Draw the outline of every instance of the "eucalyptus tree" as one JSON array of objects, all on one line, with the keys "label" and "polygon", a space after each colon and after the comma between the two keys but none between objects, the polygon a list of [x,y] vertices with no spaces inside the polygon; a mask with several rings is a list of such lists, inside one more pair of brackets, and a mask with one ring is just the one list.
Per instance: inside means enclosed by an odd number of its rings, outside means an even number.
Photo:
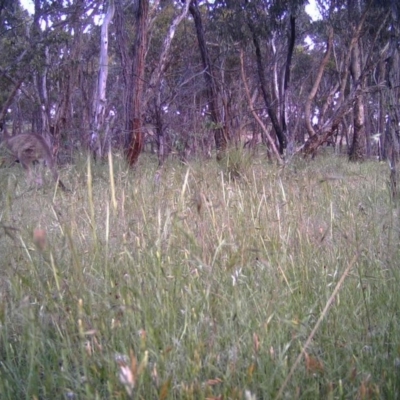
[{"label": "eucalyptus tree", "polygon": [[[381,90],[382,86],[379,82],[372,83],[371,77],[384,56],[389,18],[387,7],[372,0],[360,1],[337,1],[319,2],[323,17],[322,23],[329,29],[330,33],[327,42],[325,56],[320,63],[320,71],[325,73],[334,66],[335,73],[332,77],[329,93],[324,106],[313,113],[307,112],[309,139],[305,142],[304,150],[306,154],[313,154],[322,144],[326,142],[344,125],[346,130],[351,130],[351,135],[346,132],[349,142],[349,158],[354,161],[363,160],[366,150],[366,145],[370,139],[366,137],[366,115],[365,111],[367,94]],[[315,116],[318,121],[317,129],[310,129],[311,125],[309,122]],[[346,116],[351,113],[351,121],[346,124]],[[313,100],[314,93],[310,93],[309,99]],[[315,88],[319,91],[319,85]]]},{"label": "eucalyptus tree", "polygon": [[134,165],[137,161],[143,146],[144,138],[142,127],[142,97],[144,89],[145,55],[147,50],[148,36],[148,26],[149,0],[137,0],[135,16],[135,24],[136,28],[133,49],[132,76],[132,87],[129,89],[133,92],[132,101],[130,106],[131,110],[126,122],[126,128],[130,136],[127,157],[130,165]]},{"label": "eucalyptus tree", "polygon": [[[162,47],[160,52],[158,61],[153,70],[150,76],[148,90],[147,90],[144,102],[146,106],[152,109],[156,127],[158,144],[158,153],[159,165],[162,165],[165,159],[166,153],[166,146],[163,122],[164,107],[168,108],[170,104],[169,100],[165,100],[165,90],[163,90],[163,83],[165,80],[165,74],[171,62],[171,56],[170,52],[172,44],[172,41],[181,22],[185,19],[188,13],[190,2],[186,1],[179,13],[172,12],[174,16],[172,21],[169,26],[168,31],[164,36],[162,42]],[[175,10],[176,7],[171,3],[169,8]]]},{"label": "eucalyptus tree", "polygon": [[[95,55],[90,38],[96,34],[95,21],[101,8],[99,2],[86,0],[73,0],[60,2],[35,0],[33,15],[29,14],[19,6],[19,2],[13,2],[13,16],[16,24],[10,32],[5,32],[5,37],[14,37],[14,46],[9,51],[3,46],[1,54],[9,54],[14,59],[6,69],[14,74],[13,80],[15,97],[9,96],[8,101],[2,105],[3,115],[10,111],[7,116],[12,119],[20,132],[28,129],[28,123],[31,127],[30,130],[39,134],[48,135],[52,134],[56,142],[69,139],[74,128],[78,131],[78,140],[86,142],[92,109],[94,73],[88,71],[87,67]],[[2,9],[2,16],[7,17],[7,9]]]},{"label": "eucalyptus tree", "polygon": [[[146,5],[139,0],[134,8],[129,3],[122,0],[116,0],[116,37],[117,53],[120,57],[123,80],[124,117],[125,123],[123,129],[126,137],[125,146],[128,150],[128,159],[131,165],[136,163],[143,146],[145,131],[154,130],[142,122],[153,122],[157,135],[159,163],[162,164],[166,154],[165,130],[163,119],[168,116],[165,111],[171,108],[171,102],[176,96],[176,84],[173,83],[174,79],[166,75],[167,71],[174,66],[178,67],[181,51],[174,48],[173,40],[179,26],[188,13],[190,1],[182,3],[171,1],[165,1],[160,4],[157,0]],[[136,18],[135,30],[129,30],[131,18]],[[177,52],[174,57],[170,54],[173,50]],[[141,54],[141,63],[138,58]],[[174,70],[172,77],[176,74]]]},{"label": "eucalyptus tree", "polygon": [[215,14],[225,25],[226,34],[244,51],[248,58],[252,59],[255,67],[259,91],[263,100],[265,109],[272,125],[281,155],[285,152],[289,139],[292,144],[294,136],[292,128],[296,125],[290,123],[292,96],[291,74],[293,59],[297,43],[304,31],[298,35],[297,30],[299,20],[303,25],[307,20],[304,9],[305,1],[298,0],[279,2],[266,0],[248,1],[216,0]]},{"label": "eucalyptus tree", "polygon": [[109,55],[108,50],[109,36],[108,32],[110,23],[111,23],[115,12],[115,5],[114,0],[109,0],[108,2],[107,9],[102,22],[100,41],[100,49],[98,73],[98,80],[94,97],[93,107],[91,140],[91,147],[97,156],[101,157],[105,143],[108,139],[110,127],[111,111],[110,109],[107,116],[107,105],[106,90],[109,66]]},{"label": "eucalyptus tree", "polygon": [[399,41],[400,33],[400,5],[394,1],[390,1],[390,6],[389,39],[388,45],[383,54],[386,56],[384,60],[385,62],[381,70],[385,77],[385,89],[380,100],[384,103],[381,107],[387,110],[386,117],[386,128],[385,130],[387,155],[389,159],[391,173],[390,180],[393,197],[399,197],[399,177],[398,164],[400,156],[400,110],[399,106],[400,102],[400,45]]},{"label": "eucalyptus tree", "polygon": [[35,91],[37,110],[33,118],[36,133],[47,134],[52,131],[57,139],[69,125],[69,121],[72,117],[72,97],[78,83],[80,66],[79,61],[85,49],[81,45],[85,29],[93,23],[93,16],[98,7],[96,3],[83,0],[77,0],[69,2],[55,2],[35,0],[35,7],[30,32],[30,39],[36,44],[37,48],[33,59],[34,69],[32,76],[32,80]]},{"label": "eucalyptus tree", "polygon": [[194,21],[204,72],[204,76],[206,85],[206,90],[208,101],[209,112],[213,130],[214,130],[214,135],[217,153],[217,160],[221,159],[224,155],[227,145],[229,135],[222,121],[218,105],[218,90],[213,65],[210,58],[208,48],[206,43],[205,34],[203,26],[202,17],[199,8],[198,0],[185,0],[190,2],[189,9]]},{"label": "eucalyptus tree", "polygon": [[27,91],[23,84],[31,70],[30,60],[33,58],[33,47],[29,42],[28,28],[30,19],[28,12],[21,7],[19,1],[9,0],[5,0],[0,3],[0,54],[2,54],[0,61],[0,122],[3,122],[6,118],[9,108],[13,107],[13,114],[7,117],[13,121],[13,129],[20,129],[20,121],[21,113],[19,108],[14,101],[19,91],[23,93],[28,97],[32,96]]}]

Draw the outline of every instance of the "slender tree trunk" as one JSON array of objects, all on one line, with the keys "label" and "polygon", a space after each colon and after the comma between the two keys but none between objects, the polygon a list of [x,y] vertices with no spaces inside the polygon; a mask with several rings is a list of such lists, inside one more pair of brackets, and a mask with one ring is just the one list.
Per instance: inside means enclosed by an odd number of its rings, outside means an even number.
[{"label": "slender tree trunk", "polygon": [[50,56],[48,43],[43,41],[44,37],[43,31],[41,24],[44,22],[47,31],[48,25],[47,17],[42,13],[42,4],[40,0],[34,0],[34,6],[35,10],[33,20],[31,35],[32,41],[42,43],[42,46],[38,46],[38,52],[36,56],[36,61],[39,66],[33,75],[33,79],[36,90],[36,94],[38,107],[38,113],[41,116],[36,119],[36,133],[44,136],[47,140],[49,139],[51,122],[50,107],[47,85],[48,72],[50,64]]},{"label": "slender tree trunk", "polygon": [[279,122],[277,114],[271,104],[272,104],[268,90],[265,75],[265,68],[264,63],[262,57],[260,45],[258,36],[254,25],[250,18],[248,20],[248,25],[251,32],[256,55],[257,67],[261,90],[268,114],[270,118],[276,134],[279,144],[279,151],[282,155],[287,145],[287,139],[285,135]]},{"label": "slender tree trunk", "polygon": [[173,21],[166,36],[165,36],[161,53],[158,64],[155,69],[150,79],[149,89],[146,94],[145,104],[147,104],[150,98],[154,97],[154,109],[156,129],[158,138],[158,155],[159,165],[163,165],[165,158],[165,138],[162,117],[163,110],[161,104],[161,81],[167,69],[168,63],[168,57],[171,47],[172,41],[175,35],[176,30],[179,25],[188,14],[189,4],[189,0],[188,0],[184,7],[181,14],[178,15]]},{"label": "slender tree trunk", "polygon": [[[362,28],[366,19],[371,2],[370,1],[364,11],[357,25],[353,30],[353,34],[349,46],[344,62],[344,68],[340,81],[339,97],[337,98],[334,112],[331,118],[323,124],[318,135],[312,134],[303,146],[303,151],[305,156],[312,154],[335,133],[344,117],[354,105],[357,97],[361,95],[361,90],[360,79],[355,82],[352,88],[346,97],[346,89],[349,71],[351,64],[351,58],[353,49],[356,45],[360,37]],[[365,68],[360,74],[360,76],[364,75],[369,71]]]},{"label": "slender tree trunk", "polygon": [[134,47],[134,56],[132,68],[132,89],[133,95],[132,108],[128,117],[126,128],[130,136],[129,145],[127,155],[128,163],[132,166],[137,162],[143,147],[144,137],[142,130],[142,124],[141,120],[142,110],[142,102],[144,82],[145,59],[147,44],[147,29],[149,6],[149,0],[138,0],[136,19],[136,33]]},{"label": "slender tree trunk", "polygon": [[[78,84],[81,73],[81,64],[74,61],[80,59],[82,50],[82,34],[83,28],[81,19],[84,12],[85,0],[78,0],[75,4],[73,16],[71,18],[73,22],[72,22],[69,33],[73,39],[72,38],[71,55],[70,60],[63,71],[64,78],[61,83],[59,96],[59,100],[57,105],[53,123],[53,138],[56,143],[56,147],[59,148],[62,137],[66,138],[66,129],[71,126],[72,106],[72,99],[74,90],[78,87]],[[85,127],[81,120],[81,134],[83,139]]]},{"label": "slender tree trunk", "polygon": [[325,68],[329,60],[332,48],[333,38],[333,31],[332,27],[329,27],[328,39],[327,41],[326,50],[324,55],[320,63],[316,77],[314,83],[310,92],[307,98],[305,106],[305,120],[306,128],[310,138],[316,134],[316,133],[312,125],[311,106],[320,85]]},{"label": "slender tree trunk", "polygon": [[[372,1],[369,1],[365,8],[363,15],[361,15],[361,3],[357,0],[348,0],[348,17],[353,34],[354,39],[352,42],[353,46],[350,49],[350,71],[353,84],[354,87],[358,87],[362,89],[364,87],[365,75],[362,74],[363,68],[363,62],[361,52],[361,36],[360,27],[362,26]],[[366,138],[365,129],[365,120],[364,97],[363,91],[360,90],[354,101],[353,110],[353,122],[354,128],[353,133],[353,137],[349,153],[349,161],[363,161],[365,154],[365,142]]]},{"label": "slender tree trunk", "polygon": [[155,103],[154,108],[155,123],[156,127],[157,141],[158,150],[157,151],[158,156],[159,166],[162,166],[164,163],[166,155],[165,152],[165,138],[162,119],[161,114],[162,111],[160,105],[160,100],[155,98],[154,103]]},{"label": "slender tree trunk", "polygon": [[[48,135],[50,126],[50,117],[47,89],[47,77],[49,62],[49,51],[48,47],[45,43],[40,51],[36,56],[40,66],[36,71],[33,78],[35,84],[37,100],[40,110],[40,121],[38,121],[37,133]],[[32,27],[31,38],[33,42],[42,42],[42,37],[41,18],[43,17],[42,12],[42,5],[40,0],[35,0],[34,4],[35,8]]]},{"label": "slender tree trunk", "polygon": [[[354,125],[353,138],[349,154],[349,161],[363,161],[365,150],[365,122],[364,101],[364,97],[361,90],[354,102],[353,111],[353,123]],[[362,86],[362,82],[359,82],[361,75],[361,58],[359,41],[357,42],[352,49],[351,62],[350,66],[352,78],[354,85],[360,84]]]},{"label": "slender tree trunk", "polygon": [[279,165],[283,165],[283,161],[279,152],[275,144],[275,142],[271,137],[267,128],[258,115],[254,109],[253,102],[251,98],[249,88],[248,90],[247,80],[244,69],[244,62],[243,51],[242,49],[240,55],[241,67],[241,71],[242,79],[247,99],[250,108],[253,115],[255,119],[262,129],[263,133],[267,140],[270,146],[271,150],[274,154]]},{"label": "slender tree trunk", "polygon": [[108,74],[108,28],[114,15],[115,9],[114,0],[109,0],[107,11],[102,25],[101,32],[100,50],[99,65],[98,80],[96,92],[94,99],[93,109],[92,124],[91,149],[97,157],[102,158],[103,137],[106,130],[105,123],[105,112],[107,104],[106,93],[106,89]]},{"label": "slender tree trunk", "polygon": [[[115,19],[116,41],[121,61],[121,65],[123,81],[123,102],[124,110],[123,119],[126,130],[129,125],[127,121],[132,112],[133,97],[132,84],[132,58],[129,50],[124,10],[123,8],[124,0],[115,0],[116,9],[115,12]],[[128,130],[124,131],[123,139],[124,147],[128,150],[130,142],[129,143],[130,137]]]},{"label": "slender tree trunk", "polygon": [[385,94],[388,113],[385,143],[390,167],[390,180],[392,195],[394,199],[399,199],[399,177],[398,164],[400,156],[400,112],[399,108],[400,100],[400,52],[398,44],[398,38],[400,34],[400,8],[392,7],[392,19],[393,33],[391,38],[388,57],[386,57],[386,89]]},{"label": "slender tree trunk", "polygon": [[206,44],[204,31],[200,12],[198,6],[197,0],[186,0],[190,2],[189,11],[193,17],[196,29],[196,32],[204,69],[205,70],[204,75],[207,91],[207,95],[211,120],[214,125],[214,136],[217,153],[217,160],[221,159],[226,151],[229,135],[226,131],[226,127],[223,124],[219,114],[218,105],[218,92],[213,71],[211,62]]},{"label": "slender tree trunk", "polygon": [[271,94],[270,103],[275,105],[275,111],[278,116],[282,115],[281,114],[281,94],[279,82],[279,75],[278,71],[279,67],[280,56],[277,51],[276,44],[276,40],[277,32],[273,32],[271,39],[267,43],[267,52],[273,54],[273,65],[271,68],[272,74],[271,85],[270,83],[271,90]]},{"label": "slender tree trunk", "polygon": [[290,75],[292,59],[294,48],[296,35],[295,22],[296,22],[295,18],[292,14],[290,17],[290,24],[288,46],[285,69],[283,80],[282,96],[281,117],[281,123],[283,134],[283,136],[289,139],[289,147],[293,152],[293,132],[290,132],[288,128],[289,114],[289,102],[290,92],[289,88],[290,80]]},{"label": "slender tree trunk", "polygon": [[[387,158],[385,142],[386,141],[386,137],[384,133],[385,131],[385,122],[386,112],[384,104],[385,100],[385,96],[384,91],[379,91],[379,109],[378,124],[379,144],[379,161],[385,160]],[[385,81],[385,70],[386,66],[384,60],[381,60],[379,64],[379,81]]]}]

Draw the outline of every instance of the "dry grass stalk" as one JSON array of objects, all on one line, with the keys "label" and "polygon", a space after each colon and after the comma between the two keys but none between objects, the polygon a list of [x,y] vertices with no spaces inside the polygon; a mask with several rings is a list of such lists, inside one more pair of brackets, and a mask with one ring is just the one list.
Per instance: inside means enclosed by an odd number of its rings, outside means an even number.
[{"label": "dry grass stalk", "polygon": [[308,337],[306,341],[302,350],[295,361],[288,375],[282,385],[275,399],[282,398],[283,392],[294,373],[300,362],[303,356],[305,356],[307,349],[316,333],[319,327],[326,315],[336,296],[344,282],[345,279],[352,268],[356,262],[358,258],[359,254],[357,253],[350,262],[343,273],[340,279],[331,295],[328,300],[319,318],[312,331]]}]

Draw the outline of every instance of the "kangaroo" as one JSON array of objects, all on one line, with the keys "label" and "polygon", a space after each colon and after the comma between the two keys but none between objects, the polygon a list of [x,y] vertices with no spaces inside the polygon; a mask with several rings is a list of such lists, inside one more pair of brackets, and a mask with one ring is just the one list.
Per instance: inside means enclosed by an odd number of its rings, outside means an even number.
[{"label": "kangaroo", "polygon": [[54,159],[48,145],[42,136],[35,134],[21,134],[13,136],[8,135],[4,129],[3,134],[3,140],[1,145],[6,149],[9,155],[10,162],[14,162],[19,161],[23,167],[27,170],[29,179],[32,175],[32,166],[34,162],[45,162],[52,172],[54,180],[58,183],[60,187],[63,191],[67,191],[67,189],[59,178]]}]

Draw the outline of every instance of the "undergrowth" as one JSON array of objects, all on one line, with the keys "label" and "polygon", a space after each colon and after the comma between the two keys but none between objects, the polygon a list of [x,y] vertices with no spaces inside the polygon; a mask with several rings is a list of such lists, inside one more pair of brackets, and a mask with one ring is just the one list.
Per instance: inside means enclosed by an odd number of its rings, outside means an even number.
[{"label": "undergrowth", "polygon": [[0,399],[84,399],[101,398],[173,399],[366,398],[395,398],[400,391],[399,260],[399,209],[391,202],[387,185],[388,167],[375,161],[351,165],[345,159],[331,156],[310,161],[296,160],[283,168],[272,165],[264,158],[233,154],[223,169],[213,160],[181,164],[170,159],[160,171],[153,160],[144,155],[135,169],[129,171],[120,157],[98,166],[83,159],[59,172],[71,192],[62,193],[49,182],[41,188],[27,188],[23,170],[17,166],[0,170]]}]

